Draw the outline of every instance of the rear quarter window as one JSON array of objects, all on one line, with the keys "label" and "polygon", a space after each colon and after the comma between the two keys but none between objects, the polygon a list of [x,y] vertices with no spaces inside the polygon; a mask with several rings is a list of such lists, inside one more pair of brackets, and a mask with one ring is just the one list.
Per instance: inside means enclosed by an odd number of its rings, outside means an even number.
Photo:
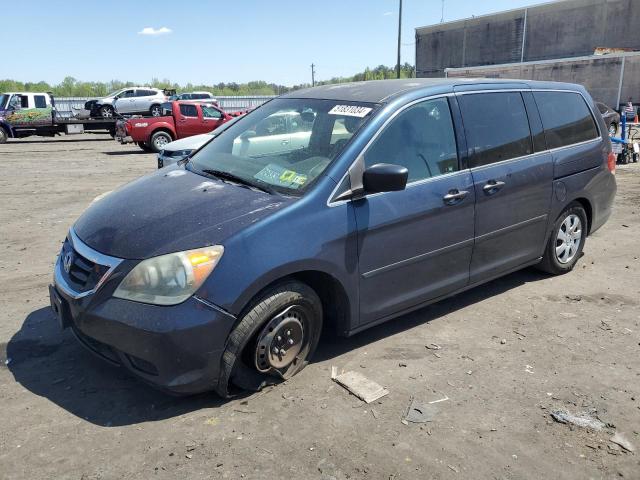
[{"label": "rear quarter window", "polygon": [[592,114],[583,97],[579,93],[569,92],[534,92],[534,97],[538,107],[543,125],[548,148],[552,149],[566,146],[594,139],[600,137]]}]

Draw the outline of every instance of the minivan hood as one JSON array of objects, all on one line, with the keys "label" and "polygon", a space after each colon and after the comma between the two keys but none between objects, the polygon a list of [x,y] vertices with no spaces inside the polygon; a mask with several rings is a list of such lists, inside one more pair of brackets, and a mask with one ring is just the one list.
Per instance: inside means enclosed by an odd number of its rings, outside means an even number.
[{"label": "minivan hood", "polygon": [[75,223],[74,229],[79,238],[92,248],[104,254],[125,259],[144,259],[163,254],[217,244],[223,244],[225,239],[247,226],[292,203],[295,199],[266,193],[202,176],[189,171],[182,166],[174,166],[140,178],[109,194],[92,204]]},{"label": "minivan hood", "polygon": [[173,152],[179,150],[190,149],[194,150],[199,148],[203,145],[209,140],[213,138],[211,134],[201,134],[189,137],[188,137],[171,142],[165,145],[164,150]]}]

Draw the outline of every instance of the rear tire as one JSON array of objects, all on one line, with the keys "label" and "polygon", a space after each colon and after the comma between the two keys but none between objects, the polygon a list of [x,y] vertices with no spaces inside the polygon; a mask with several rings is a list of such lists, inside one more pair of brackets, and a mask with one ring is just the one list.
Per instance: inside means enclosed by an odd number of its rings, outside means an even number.
[{"label": "rear tire", "polygon": [[154,117],[158,117],[162,116],[162,109],[161,105],[158,105],[156,104],[151,106],[149,111],[151,116]]},{"label": "rear tire", "polygon": [[576,202],[572,202],[559,216],[555,222],[541,262],[537,266],[538,269],[554,275],[558,275],[566,273],[572,270],[580,257],[581,257],[588,230],[588,222],[586,212],[580,203]]},{"label": "rear tire", "polygon": [[227,398],[237,389],[257,391],[268,385],[290,378],[302,370],[316,349],[322,328],[322,303],[315,291],[305,284],[295,281],[288,281],[269,289],[254,300],[229,335],[222,358],[219,378],[215,389],[220,396]]},{"label": "rear tire", "polygon": [[163,149],[165,145],[173,141],[172,137],[168,132],[164,131],[160,131],[152,134],[149,144],[152,152],[158,153]]},{"label": "rear tire", "polygon": [[137,142],[137,144],[143,151],[148,152],[153,152],[153,149],[148,145],[144,142]]}]

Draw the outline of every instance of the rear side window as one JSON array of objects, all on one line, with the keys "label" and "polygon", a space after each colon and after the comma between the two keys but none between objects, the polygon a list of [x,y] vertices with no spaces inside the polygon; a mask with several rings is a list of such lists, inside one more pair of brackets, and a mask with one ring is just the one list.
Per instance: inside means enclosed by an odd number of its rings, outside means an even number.
[{"label": "rear side window", "polygon": [[23,108],[27,108],[29,107],[28,96],[26,95],[22,95],[21,98],[21,107]]},{"label": "rear side window", "polygon": [[522,96],[519,92],[501,92],[497,93],[489,93],[462,95],[459,98],[470,156],[470,164],[471,168],[532,154],[533,152],[530,128]]},{"label": "rear side window", "polygon": [[592,114],[581,94],[569,92],[533,92],[541,116],[548,148],[552,149],[587,141],[598,137],[598,132]]},{"label": "rear side window", "polygon": [[35,107],[38,108],[46,108],[46,100],[44,95],[35,95],[34,100],[35,98]]},{"label": "rear side window", "polygon": [[[458,160],[454,129],[450,109],[446,98],[439,98],[418,103],[406,109],[393,119],[368,150],[364,153],[365,167],[380,163],[389,163],[404,166],[409,170],[408,181],[413,182],[457,171],[458,167]],[[338,133],[340,126],[336,123],[332,137]]]},{"label": "rear side window", "polygon": [[193,117],[197,117],[198,115],[196,105],[182,104],[180,106],[180,113],[185,116]]}]

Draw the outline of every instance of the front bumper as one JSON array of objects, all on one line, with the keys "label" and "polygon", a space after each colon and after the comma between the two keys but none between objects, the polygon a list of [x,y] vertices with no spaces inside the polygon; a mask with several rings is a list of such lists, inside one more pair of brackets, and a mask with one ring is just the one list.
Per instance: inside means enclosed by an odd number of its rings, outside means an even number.
[{"label": "front bumper", "polygon": [[[227,337],[236,320],[232,315],[206,301],[194,296],[179,305],[171,306],[156,306],[115,298],[110,296],[125,273],[118,273],[119,265],[110,277],[95,292],[88,295],[79,295],[69,289],[63,282],[55,281],[50,287],[52,306],[63,328],[70,327],[83,346],[104,359],[123,366],[138,377],[158,388],[176,394],[191,394],[212,390],[217,383],[221,358]],[[62,266],[58,260],[54,277],[60,279]]]}]

